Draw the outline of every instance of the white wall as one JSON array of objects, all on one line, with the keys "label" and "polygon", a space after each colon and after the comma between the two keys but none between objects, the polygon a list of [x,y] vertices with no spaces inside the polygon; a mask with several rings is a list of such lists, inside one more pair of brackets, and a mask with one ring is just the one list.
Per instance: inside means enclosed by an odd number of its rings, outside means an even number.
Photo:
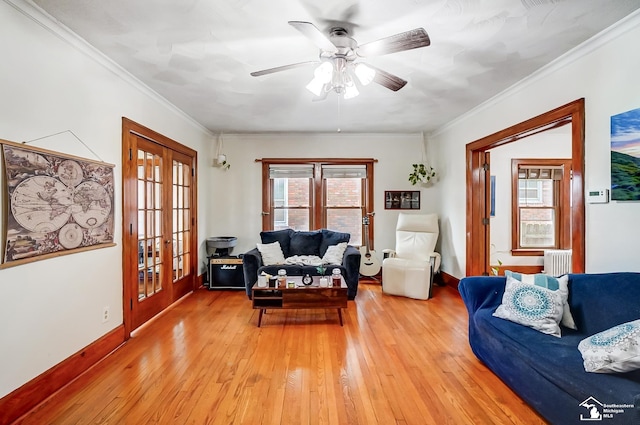
[{"label": "white wall", "polygon": [[[411,164],[421,161],[423,149],[423,138],[421,134],[356,134],[334,133],[330,134],[224,134],[223,150],[232,167],[228,170],[214,168],[214,177],[219,184],[209,186],[209,203],[205,214],[209,217],[208,236],[218,236],[229,235],[238,237],[238,243],[232,254],[243,253],[255,247],[262,229],[261,205],[261,163],[254,160],[262,158],[330,158],[334,157],[373,158],[379,160],[374,166],[374,183],[376,190],[374,195],[375,217],[374,237],[376,254],[382,259],[382,249],[395,247],[395,228],[398,210],[384,210],[384,190],[421,190],[421,212],[435,212],[437,207],[433,201],[434,186],[413,186],[407,181],[412,168]],[[211,165],[214,155],[212,149],[209,159]]]},{"label": "white wall", "polygon": [[490,218],[490,242],[492,246],[490,265],[497,265],[499,259],[503,265],[543,265],[543,256],[512,256],[512,178],[511,159],[518,158],[571,158],[571,124],[558,128],[545,131],[534,135],[490,150],[490,174],[496,177],[495,198],[495,216]]},{"label": "white wall", "polygon": [[[43,139],[30,145],[115,164],[115,247],[101,249],[54,258],[0,270],[0,398],[89,344],[122,323],[122,290],[121,117],[125,116],[201,152],[209,151],[211,134],[110,64],[20,0],[15,0],[16,7],[0,1],[0,52],[3,60],[0,69],[0,138],[12,141],[27,141],[67,130],[76,134],[96,155],[86,148],[69,133]],[[212,181],[210,168],[200,165],[202,181]],[[111,319],[103,324],[101,318],[103,306],[110,306]],[[199,240],[203,240],[207,224],[206,214],[201,217]],[[207,202],[206,187],[200,186],[200,210]],[[5,223],[4,208],[0,214],[0,223]],[[35,18],[26,15],[23,10],[30,11]]]},{"label": "white wall", "polygon": [[[635,13],[624,20],[500,95],[430,135],[429,147],[434,156],[434,162],[442,172],[441,183],[436,186],[438,205],[442,223],[442,270],[458,278],[465,276],[466,258],[466,227],[465,144],[580,98],[584,97],[586,110],[585,183],[586,190],[610,188],[610,116],[640,107],[640,88],[637,71],[640,67],[640,50],[637,45],[640,35],[640,13]],[[640,202],[612,202],[608,204],[586,204],[586,272],[640,271],[640,228],[636,224],[640,211]]]}]

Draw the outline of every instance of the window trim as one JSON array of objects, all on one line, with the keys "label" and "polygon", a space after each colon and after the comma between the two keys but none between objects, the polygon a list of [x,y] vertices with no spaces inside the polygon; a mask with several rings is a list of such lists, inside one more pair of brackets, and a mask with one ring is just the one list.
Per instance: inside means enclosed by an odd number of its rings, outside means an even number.
[{"label": "window trim", "polygon": [[561,180],[557,180],[557,187],[553,196],[557,196],[557,202],[554,206],[556,213],[556,239],[559,245],[553,249],[568,249],[571,247],[571,195],[572,159],[548,158],[529,158],[527,159],[512,159],[512,168],[511,172],[512,178],[512,238],[511,255],[516,256],[540,256],[544,255],[544,249],[551,249],[553,248],[521,248],[520,244],[519,195],[518,191],[519,171],[519,167],[523,166],[558,167],[563,167],[564,171]]},{"label": "window trim", "polygon": [[312,200],[312,212],[309,225],[310,229],[318,229],[322,228],[325,218],[322,165],[345,165],[366,166],[366,178],[364,183],[362,213],[370,217],[369,233],[370,237],[370,248],[373,249],[374,221],[374,165],[379,160],[371,158],[264,158],[255,160],[262,163],[262,231],[272,230],[272,221],[270,215],[271,196],[270,179],[270,165],[279,165],[309,164],[314,166],[314,174],[311,180],[312,188],[311,196]]}]

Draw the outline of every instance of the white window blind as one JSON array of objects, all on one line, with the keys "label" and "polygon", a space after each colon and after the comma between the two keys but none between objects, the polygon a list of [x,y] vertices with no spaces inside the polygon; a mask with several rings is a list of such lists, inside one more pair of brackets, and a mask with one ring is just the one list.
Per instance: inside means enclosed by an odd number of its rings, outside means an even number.
[{"label": "white window blind", "polygon": [[322,165],[322,175],[324,179],[333,178],[360,178],[362,179],[366,178],[366,165]]},{"label": "white window blind", "polygon": [[291,165],[271,165],[269,168],[269,177],[273,179],[278,178],[313,178],[313,165],[307,164],[303,164],[297,165],[293,164]]},{"label": "white window blind", "polygon": [[518,165],[518,179],[539,179],[562,180],[564,168],[563,166],[550,166]]}]

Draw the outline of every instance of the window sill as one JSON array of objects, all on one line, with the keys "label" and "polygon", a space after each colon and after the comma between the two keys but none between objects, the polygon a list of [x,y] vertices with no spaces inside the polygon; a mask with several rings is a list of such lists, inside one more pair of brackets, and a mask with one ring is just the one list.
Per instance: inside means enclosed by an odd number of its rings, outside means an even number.
[{"label": "window sill", "polygon": [[511,255],[514,256],[543,256],[544,254],[544,250],[540,249],[514,249],[516,250],[511,250]]}]

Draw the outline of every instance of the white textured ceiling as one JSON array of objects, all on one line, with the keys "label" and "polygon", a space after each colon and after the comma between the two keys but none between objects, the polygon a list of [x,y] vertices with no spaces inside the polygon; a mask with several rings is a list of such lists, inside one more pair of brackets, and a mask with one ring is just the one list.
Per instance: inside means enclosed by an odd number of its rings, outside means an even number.
[{"label": "white textured ceiling", "polygon": [[[251,0],[33,0],[36,4],[179,108],[213,132],[329,132],[339,129],[345,132],[412,132],[433,130],[492,97],[640,7],[639,0]],[[324,31],[337,24],[350,30],[352,36],[361,44],[419,27],[425,28],[431,39],[431,46],[384,56],[367,58],[366,62],[407,80],[408,84],[397,93],[375,84],[362,88],[360,97],[340,101],[334,92],[325,101],[312,102],[313,95],[303,88],[313,76],[313,65],[259,77],[250,77],[250,72],[292,63],[318,60],[318,50],[310,41],[288,24],[290,20],[310,21]]]}]

